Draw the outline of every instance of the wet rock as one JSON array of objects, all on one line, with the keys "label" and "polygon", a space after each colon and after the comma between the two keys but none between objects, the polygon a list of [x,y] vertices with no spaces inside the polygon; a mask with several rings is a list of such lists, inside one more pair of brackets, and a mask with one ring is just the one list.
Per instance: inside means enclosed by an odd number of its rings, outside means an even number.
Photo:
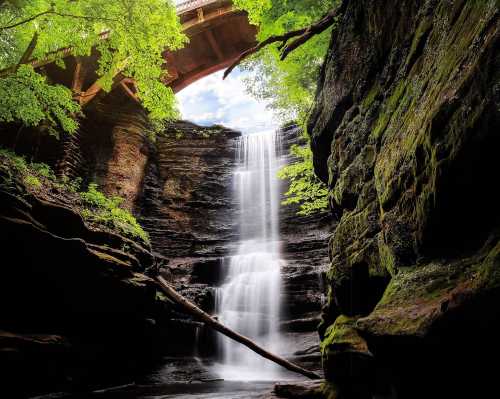
[{"label": "wet rock", "polygon": [[[489,340],[499,332],[500,312],[486,305],[498,301],[498,275],[493,271],[498,263],[499,194],[494,185],[499,164],[496,150],[499,146],[500,110],[499,19],[498,1],[392,1],[384,3],[357,0],[343,2],[345,11],[334,34],[319,83],[315,107],[309,122],[316,172],[329,185],[333,213],[339,220],[329,241],[331,264],[327,274],[329,292],[320,329],[324,345],[333,347],[340,321],[350,319],[347,337],[357,339],[336,347],[334,356],[360,351],[361,337],[374,357],[373,372],[354,385],[342,370],[328,369],[335,364],[324,357],[328,379],[339,385],[343,394],[353,397],[373,396],[413,398],[424,397],[467,397],[480,395],[488,390],[491,373],[475,349],[476,340]],[[415,383],[416,374],[427,388]],[[499,356],[495,345],[492,356]],[[353,389],[363,385],[363,391]]]},{"label": "wet rock", "polygon": [[274,392],[277,397],[282,398],[287,398],[291,399],[298,398],[317,399],[321,399],[324,397],[321,393],[321,387],[324,381],[304,381],[306,382],[284,383],[276,384],[274,388]]},{"label": "wet rock", "polygon": [[7,366],[2,368],[2,383],[1,392],[5,394],[11,392],[14,398],[23,394],[22,384],[26,384],[26,378],[30,378],[29,385],[43,387],[50,389],[51,385],[59,383],[61,378],[71,378],[65,369],[69,365],[72,352],[72,347],[70,342],[62,336],[45,334],[21,334],[0,330],[0,364]]},{"label": "wet rock", "polygon": [[195,264],[198,271],[201,270],[199,263],[217,260],[226,256],[231,252],[230,244],[236,240],[237,207],[232,196],[232,174],[235,164],[236,140],[240,133],[221,127],[202,127],[186,122],[181,121],[170,124],[163,133],[158,136],[145,173],[142,193],[136,208],[140,210],[140,221],[150,235],[154,251],[164,257],[170,259],[170,264],[183,264],[191,269],[186,273],[190,275]]},{"label": "wet rock", "polygon": [[361,336],[356,329],[356,319],[345,316],[339,316],[333,325],[326,330],[325,336],[321,344],[321,350],[325,377],[331,381],[339,381],[343,382],[347,379],[354,379],[365,378],[373,372],[373,355],[369,350],[367,342]]},{"label": "wet rock", "polygon": [[[285,263],[282,268],[282,290],[283,320],[281,324],[283,330],[293,332],[294,339],[291,345],[296,353],[303,353],[303,355],[294,355],[293,359],[306,367],[317,370],[319,365],[319,340],[316,331],[322,306],[325,302],[326,288],[324,282],[329,263],[327,240],[335,223],[326,212],[305,216],[297,215],[298,206],[294,205],[280,206],[280,232]],[[281,149],[283,156],[282,161],[288,163],[295,161],[289,153],[290,147],[294,145],[307,145],[299,128],[292,126],[281,131]],[[281,187],[282,196],[287,190],[287,182],[282,182]]]}]

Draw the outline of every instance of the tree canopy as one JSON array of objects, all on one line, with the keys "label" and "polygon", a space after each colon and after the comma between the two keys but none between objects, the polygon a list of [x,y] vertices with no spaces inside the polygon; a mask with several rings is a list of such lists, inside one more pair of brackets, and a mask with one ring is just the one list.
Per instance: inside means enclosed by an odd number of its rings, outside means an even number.
[{"label": "tree canopy", "polygon": [[[330,35],[329,30],[319,35],[315,36],[300,46],[284,60],[281,60],[282,52],[282,46],[274,45],[267,46],[253,56],[250,60],[243,64],[243,68],[251,72],[247,82],[247,86],[250,92],[258,98],[267,101],[270,106],[283,121],[294,119],[304,120],[312,103],[320,68],[323,62],[328,46]],[[331,0],[303,0],[299,2],[290,0],[234,0],[235,5],[247,11],[251,22],[259,27],[258,39],[261,43],[272,36],[281,35],[294,30],[307,27],[318,20],[336,5],[339,1]]]},{"label": "tree canopy", "polygon": [[97,72],[100,77],[99,86],[110,91],[115,74],[120,73],[135,80],[139,97],[152,119],[159,120],[176,117],[175,98],[173,92],[160,81],[164,73],[162,52],[166,49],[174,50],[182,47],[187,40],[182,32],[173,0],[5,0],[0,2],[0,91],[0,121],[20,121],[28,125],[37,125],[43,120],[68,132],[74,132],[77,126],[72,117],[79,108],[71,99],[71,92],[64,87],[52,85],[34,70],[29,61],[33,59],[43,59],[48,56],[53,57],[63,66],[56,51],[65,48],[70,48],[74,56],[89,56],[93,47],[99,51],[99,66]]}]

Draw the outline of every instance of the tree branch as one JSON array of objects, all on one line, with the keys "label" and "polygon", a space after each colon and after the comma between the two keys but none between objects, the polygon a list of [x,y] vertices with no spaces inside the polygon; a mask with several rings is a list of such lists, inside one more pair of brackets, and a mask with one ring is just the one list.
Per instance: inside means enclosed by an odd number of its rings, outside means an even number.
[{"label": "tree branch", "polygon": [[31,22],[36,19],[45,15],[54,15],[63,17],[79,19],[100,21],[115,22],[119,22],[119,20],[114,18],[109,18],[93,16],[79,15],[70,14],[58,12],[52,9],[51,9],[32,16],[24,20],[17,22],[13,24],[0,27],[0,30],[6,30],[14,28],[25,24]]},{"label": "tree branch", "polygon": [[214,318],[202,310],[175,291],[160,275],[157,279],[159,286],[168,297],[171,300],[181,307],[187,313],[193,316],[215,330],[244,345],[256,353],[269,360],[274,362],[287,369],[293,372],[301,374],[311,379],[319,379],[322,377],[314,372],[303,368],[287,360],[267,351],[248,338],[230,329],[219,322]]},{"label": "tree branch", "polygon": [[26,19],[13,24],[1,27],[0,26],[0,30],[6,30],[14,28],[30,22],[44,15],[48,14],[52,12],[52,10],[49,10],[42,12]]},{"label": "tree branch", "polygon": [[[275,35],[271,36],[256,46],[242,53],[230,67],[225,72],[223,78],[224,79],[244,60],[251,55],[256,53],[265,47],[271,44],[280,42],[278,49],[281,51],[280,60],[284,61],[290,53],[305,43],[314,36],[320,34],[334,24],[337,18],[343,11],[345,7],[346,0],[344,0],[341,5],[331,10],[323,17],[318,21],[305,28],[291,31],[282,35]],[[294,38],[296,38],[290,44],[289,41]]]},{"label": "tree branch", "polygon": [[27,63],[30,59],[36,47],[38,40],[38,33],[36,30],[33,36],[33,37],[28,46],[17,65],[15,69],[18,70],[20,65]]}]

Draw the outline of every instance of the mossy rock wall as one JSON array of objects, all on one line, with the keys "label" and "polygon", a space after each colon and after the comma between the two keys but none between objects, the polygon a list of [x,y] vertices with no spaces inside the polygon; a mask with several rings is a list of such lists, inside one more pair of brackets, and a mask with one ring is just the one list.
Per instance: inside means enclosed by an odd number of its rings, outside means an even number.
[{"label": "mossy rock wall", "polygon": [[[459,396],[485,388],[485,384],[475,385],[480,372],[471,362],[481,361],[480,352],[473,348],[475,339],[494,336],[498,330],[499,312],[494,305],[498,299],[498,240],[500,192],[498,186],[500,135],[500,60],[499,5],[498,1],[432,0],[391,0],[385,1],[352,0],[343,2],[345,10],[335,31],[319,83],[315,107],[309,121],[316,172],[329,185],[332,209],[338,223],[330,239],[331,266],[328,275],[330,295],[319,332],[326,335],[323,353],[339,353],[334,322],[339,315],[358,321],[349,323],[366,341],[377,362],[364,394],[396,392],[402,397],[428,397],[430,391],[410,385],[415,373],[436,384],[435,395],[453,392]],[[444,382],[447,376],[468,376],[467,384],[458,388]],[[325,370],[334,369],[335,355],[324,358]],[[335,386],[350,385],[342,377]]]}]

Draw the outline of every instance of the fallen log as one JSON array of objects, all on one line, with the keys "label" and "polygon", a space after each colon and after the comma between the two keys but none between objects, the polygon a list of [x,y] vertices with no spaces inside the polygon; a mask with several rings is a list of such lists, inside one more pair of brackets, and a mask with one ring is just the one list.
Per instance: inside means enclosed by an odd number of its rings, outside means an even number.
[{"label": "fallen log", "polygon": [[321,376],[309,370],[307,370],[287,360],[269,352],[258,345],[248,338],[228,328],[179,294],[161,276],[157,276],[157,280],[162,290],[167,296],[171,300],[177,304],[187,313],[193,316],[215,330],[242,344],[263,357],[274,362],[290,371],[301,374],[311,379],[321,379]]}]

